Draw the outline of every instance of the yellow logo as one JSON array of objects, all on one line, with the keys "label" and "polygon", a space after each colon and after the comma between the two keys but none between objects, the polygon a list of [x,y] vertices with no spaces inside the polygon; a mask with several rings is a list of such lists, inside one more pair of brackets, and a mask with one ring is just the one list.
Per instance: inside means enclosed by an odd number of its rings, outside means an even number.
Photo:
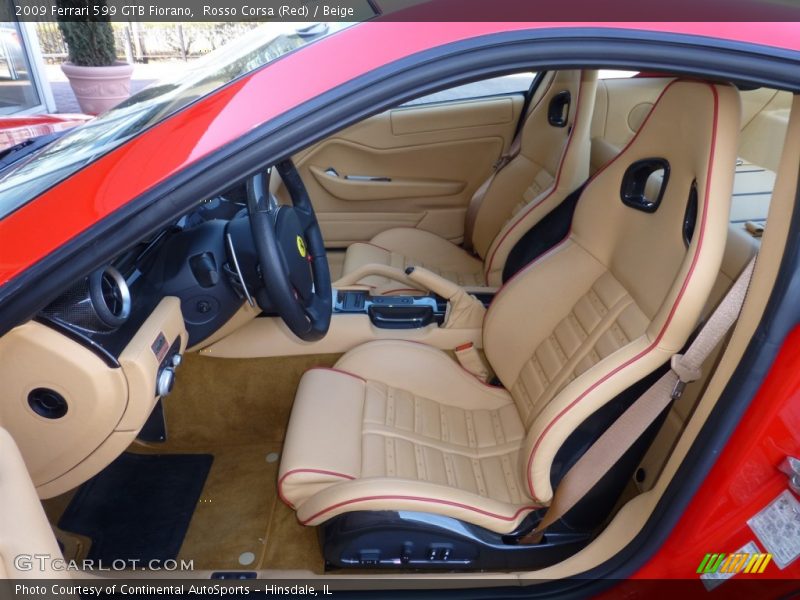
[{"label": "yellow logo", "polygon": [[713,553],[706,554],[697,570],[697,573],[704,574],[708,573],[735,574],[740,572],[749,573],[763,573],[772,558],[772,554],[768,553],[758,553],[738,552],[733,554]]},{"label": "yellow logo", "polygon": [[299,253],[301,257],[305,258],[307,253],[305,244],[303,238],[299,235],[297,235],[296,238],[297,248]]}]

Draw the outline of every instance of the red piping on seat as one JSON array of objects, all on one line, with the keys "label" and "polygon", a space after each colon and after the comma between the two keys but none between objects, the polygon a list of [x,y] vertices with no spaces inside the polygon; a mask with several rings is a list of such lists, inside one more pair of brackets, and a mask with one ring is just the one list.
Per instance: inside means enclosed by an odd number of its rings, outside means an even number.
[{"label": "red piping on seat", "polygon": [[516,520],[522,512],[534,510],[542,507],[538,505],[521,507],[511,517],[496,514],[473,506],[451,501],[433,498],[413,496],[395,495],[381,495],[377,496],[371,496],[347,500],[333,505],[318,512],[307,519],[299,522],[304,526],[324,514],[341,507],[355,503],[376,500],[404,500],[424,502],[447,505],[472,511],[500,520],[510,522]]},{"label": "red piping on seat", "polygon": [[[557,248],[563,244],[570,238],[572,231],[572,223],[570,223],[570,227],[566,235],[562,239],[543,254],[535,258],[521,269],[505,282],[498,289],[492,302],[484,315],[484,324],[488,314],[496,304],[496,300],[501,294],[512,282],[525,273],[526,273],[536,264],[553,253]],[[667,89],[679,80],[673,80],[662,90],[640,127],[634,135],[620,151],[619,153],[588,178],[581,196],[593,181],[628,150],[648,121],[655,107],[660,101]]]},{"label": "red piping on seat", "polygon": [[[497,304],[496,300],[505,291],[511,283],[529,271],[538,263],[551,255],[571,237],[572,229],[572,223],[571,221],[569,229],[565,236],[558,242],[545,252],[527,264],[499,287],[492,302],[484,315],[483,323],[485,324],[488,315]],[[578,201],[579,203],[585,191],[595,179],[626,152],[636,139],[648,121],[653,111],[669,87],[679,80],[673,80],[662,90],[640,127],[634,135],[620,151],[619,153],[599,169],[587,181],[584,187],[584,191]]]},{"label": "red piping on seat", "polygon": [[[672,306],[665,322],[656,338],[646,349],[613,370],[594,383],[554,417],[538,437],[529,455],[526,474],[530,493],[533,498],[537,498],[533,484],[531,474],[532,465],[535,454],[543,439],[556,422],[575,406],[593,390],[623,369],[634,363],[650,352],[659,343],[670,324],[673,317],[691,279],[701,252],[708,212],[708,205],[714,160],[718,122],[718,93],[714,84],[708,84],[713,94],[714,106],[714,115],[704,201],[697,248],[693,257],[689,270],[675,301]],[[665,87],[645,121],[625,149],[596,174],[595,177],[624,153],[644,128],[655,108],[666,92],[677,80]]]},{"label": "red piping on seat", "polygon": [[579,81],[578,96],[576,103],[575,118],[560,160],[555,181],[552,186],[550,192],[538,202],[530,206],[518,217],[514,223],[505,233],[495,247],[490,258],[487,262],[484,278],[488,285],[488,276],[491,270],[495,256],[505,240],[510,234],[525,218],[531,212],[551,197],[557,189],[562,175],[563,167],[566,158],[579,121],[579,113],[581,100],[584,90],[583,80]]},{"label": "red piping on seat", "polygon": [[279,498],[292,509],[295,509],[294,505],[287,499],[282,492],[282,485],[285,479],[291,475],[299,473],[312,473],[337,477],[349,480],[357,479],[355,477],[350,475],[332,471],[317,469],[311,469],[303,468],[301,469],[293,469],[284,474],[279,480],[277,485]]},{"label": "red piping on seat", "polygon": [[[708,174],[706,183],[705,198],[698,240],[698,246],[686,277],[664,325],[653,343],[646,349],[596,382],[558,414],[548,425],[537,440],[529,456],[527,467],[527,478],[529,490],[534,499],[536,495],[531,478],[531,469],[533,458],[542,440],[552,426],[591,391],[621,370],[640,359],[659,343],[668,327],[687,288],[697,263],[702,246],[707,218],[709,193],[712,174],[718,123],[718,94],[714,84],[708,84],[712,91],[714,102],[714,116]],[[518,509],[513,516],[507,517],[464,504],[445,500],[413,496],[385,495],[359,498],[347,500],[323,509],[300,523],[305,525],[324,514],[343,506],[373,500],[406,500],[441,504],[469,510],[504,521],[514,521],[521,512],[535,510],[541,506],[528,506]],[[589,180],[590,182],[627,151],[642,130],[654,111],[655,107],[669,88],[674,82],[673,80],[662,92],[639,130],[621,152]],[[531,262],[528,266],[517,274],[517,276],[548,255],[559,245],[563,244],[570,236],[571,230],[565,238],[544,255]],[[516,276],[510,279],[503,287],[507,286]],[[355,375],[342,371],[340,372],[360,378]],[[287,501],[281,495],[282,501]]]}]

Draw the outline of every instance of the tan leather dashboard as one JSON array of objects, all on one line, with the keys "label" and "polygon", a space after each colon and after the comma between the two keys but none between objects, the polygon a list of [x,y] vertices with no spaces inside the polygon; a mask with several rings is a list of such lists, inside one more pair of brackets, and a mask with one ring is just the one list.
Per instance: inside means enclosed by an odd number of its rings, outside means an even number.
[{"label": "tan leather dashboard", "polygon": [[[118,369],[110,366],[87,347],[42,323],[31,321],[19,326],[0,339],[0,426],[6,429],[15,440],[40,497],[52,497],[75,487],[93,476],[118,456],[137,435],[157,401],[156,384],[159,362],[151,346],[162,332],[170,346],[179,336],[181,352],[185,349],[187,337],[178,298],[168,297],[161,301],[120,355]],[[66,403],[66,411],[61,417],[46,413],[48,396],[40,390],[55,391]]]}]

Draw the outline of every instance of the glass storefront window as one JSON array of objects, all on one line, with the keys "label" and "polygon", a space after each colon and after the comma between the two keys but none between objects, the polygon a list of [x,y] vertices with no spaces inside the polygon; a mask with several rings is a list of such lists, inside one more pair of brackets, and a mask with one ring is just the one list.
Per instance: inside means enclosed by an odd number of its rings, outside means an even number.
[{"label": "glass storefront window", "polygon": [[0,115],[6,115],[26,110],[43,104],[32,78],[31,70],[19,24],[14,22],[0,22]]}]

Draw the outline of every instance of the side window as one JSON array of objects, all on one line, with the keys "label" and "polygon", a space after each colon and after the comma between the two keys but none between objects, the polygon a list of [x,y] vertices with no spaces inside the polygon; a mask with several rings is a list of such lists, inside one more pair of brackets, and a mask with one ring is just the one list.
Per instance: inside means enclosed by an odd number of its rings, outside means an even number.
[{"label": "side window", "polygon": [[454,87],[406,102],[403,106],[413,106],[441,102],[464,100],[508,94],[528,92],[536,73],[532,72],[526,72],[501,76]]},{"label": "side window", "polygon": [[612,70],[602,69],[598,71],[598,78],[602,80],[605,79],[626,79],[631,78],[639,74],[639,71],[634,71]]}]

